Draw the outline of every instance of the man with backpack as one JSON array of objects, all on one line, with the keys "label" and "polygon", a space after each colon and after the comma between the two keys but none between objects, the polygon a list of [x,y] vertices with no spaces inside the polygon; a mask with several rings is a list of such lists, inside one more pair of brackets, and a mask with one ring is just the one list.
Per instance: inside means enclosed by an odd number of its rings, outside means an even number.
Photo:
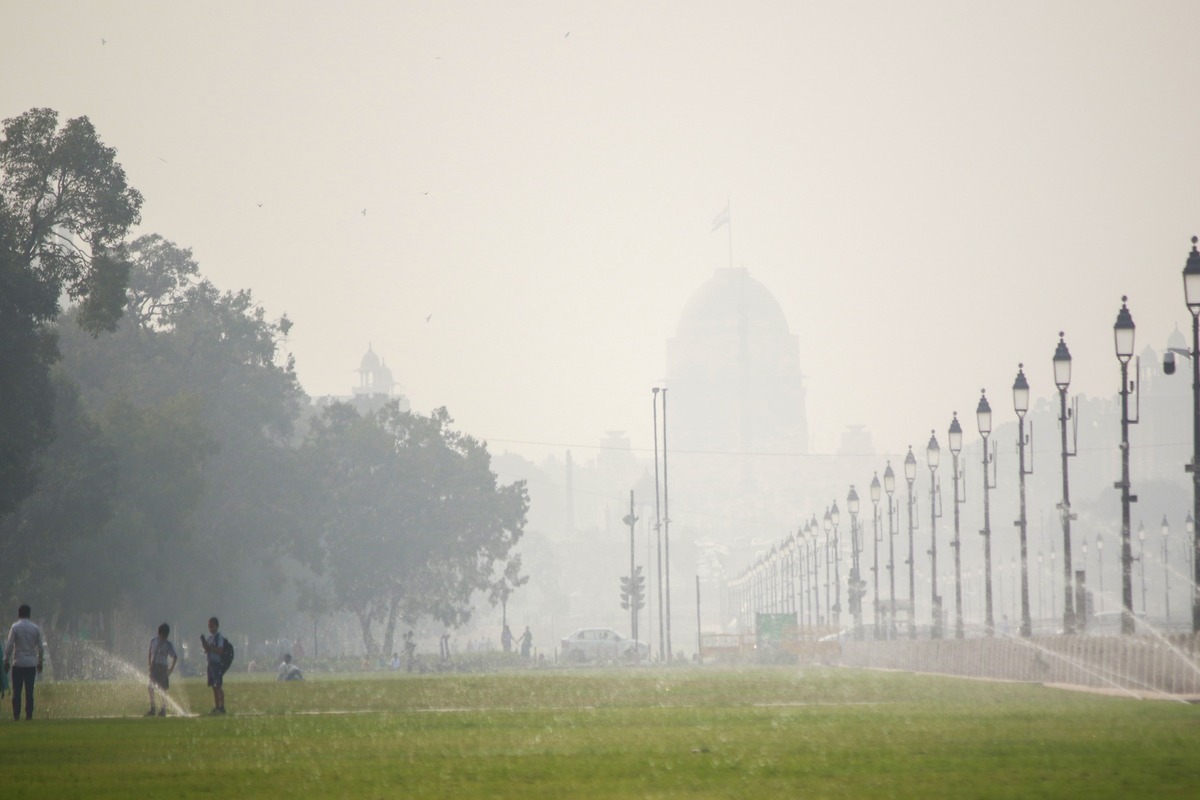
[{"label": "man with backpack", "polygon": [[207,684],[213,689],[214,703],[214,708],[210,711],[210,715],[225,715],[223,676],[232,662],[233,656],[233,646],[219,631],[219,621],[215,616],[210,618],[208,625],[210,636],[206,639],[202,634],[201,638],[203,650],[207,655]]}]

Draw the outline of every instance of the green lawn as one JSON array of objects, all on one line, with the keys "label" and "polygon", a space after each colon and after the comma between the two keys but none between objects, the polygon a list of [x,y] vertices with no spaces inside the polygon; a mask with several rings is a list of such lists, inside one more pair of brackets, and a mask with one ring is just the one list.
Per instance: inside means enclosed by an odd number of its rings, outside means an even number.
[{"label": "green lawn", "polygon": [[[910,675],[813,668],[711,669],[682,668],[509,673],[465,676],[394,675],[315,676],[302,683],[280,684],[262,677],[231,676],[227,682],[228,715],[144,719],[145,686],[128,683],[47,683],[38,687],[38,719],[0,726],[0,795],[15,797],[315,797],[393,798],[399,796],[562,798],[615,797],[1120,797],[1196,797],[1200,789],[1200,706],[1099,696],[1031,686]],[[201,681],[177,681],[172,694],[201,714],[211,708],[211,694]]]}]

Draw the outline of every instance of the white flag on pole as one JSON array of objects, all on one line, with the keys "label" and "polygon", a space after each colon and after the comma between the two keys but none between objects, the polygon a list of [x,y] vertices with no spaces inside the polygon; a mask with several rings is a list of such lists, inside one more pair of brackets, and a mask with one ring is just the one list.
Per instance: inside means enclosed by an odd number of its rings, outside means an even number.
[{"label": "white flag on pole", "polygon": [[726,207],[714,217],[711,228],[711,232],[715,232],[721,227],[730,223],[730,210],[728,201]]}]

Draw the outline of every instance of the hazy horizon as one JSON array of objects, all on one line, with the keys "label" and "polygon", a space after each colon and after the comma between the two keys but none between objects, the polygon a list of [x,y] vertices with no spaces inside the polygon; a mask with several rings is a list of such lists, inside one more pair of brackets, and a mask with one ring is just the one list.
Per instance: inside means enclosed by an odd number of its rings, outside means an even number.
[{"label": "hazy horizon", "polygon": [[550,452],[595,450],[606,431],[625,431],[639,452],[652,448],[650,387],[664,383],[665,346],[690,295],[731,258],[726,228],[711,232],[714,216],[731,204],[733,261],[774,293],[800,343],[812,452],[833,453],[847,425],[865,425],[881,457],[919,448],[958,411],[969,439],[980,388],[986,388],[999,424],[1012,418],[1010,386],[1022,362],[1035,399],[1053,393],[1051,358],[1062,329],[1075,360],[1072,394],[1115,396],[1120,379],[1110,332],[1124,294],[1137,324],[1137,351],[1189,326],[1180,273],[1200,221],[1199,107],[1185,95],[1200,67],[1191,33],[1200,21],[1197,4],[975,3],[728,4],[550,3],[386,4],[47,2],[7,4],[0,44],[0,118],[47,106],[65,118],[87,115],[145,197],[141,228],[192,249],[203,273],[225,291],[248,287],[273,318],[285,313],[296,323],[288,342],[302,385],[313,396],[348,394],[367,344],[386,361],[417,411],[446,405],[461,430],[536,460]]}]

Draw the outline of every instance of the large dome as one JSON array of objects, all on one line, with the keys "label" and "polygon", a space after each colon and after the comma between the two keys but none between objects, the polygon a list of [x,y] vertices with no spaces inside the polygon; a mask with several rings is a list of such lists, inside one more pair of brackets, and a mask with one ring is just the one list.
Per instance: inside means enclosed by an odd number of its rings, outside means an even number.
[{"label": "large dome", "polygon": [[743,323],[748,329],[746,333],[756,336],[787,336],[790,332],[783,310],[773,295],[766,287],[750,276],[745,268],[724,268],[716,270],[713,276],[696,290],[685,306],[679,322],[676,334],[680,339],[738,330]]}]

